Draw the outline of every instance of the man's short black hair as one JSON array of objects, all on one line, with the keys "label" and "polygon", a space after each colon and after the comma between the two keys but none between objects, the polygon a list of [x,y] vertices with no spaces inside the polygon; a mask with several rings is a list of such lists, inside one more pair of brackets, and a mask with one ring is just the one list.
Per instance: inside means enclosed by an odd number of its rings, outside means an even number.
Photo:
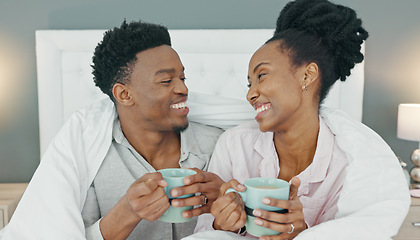
[{"label": "man's short black hair", "polygon": [[112,89],[115,83],[126,83],[130,78],[133,68],[137,61],[136,54],[142,51],[163,45],[167,45],[171,46],[171,42],[168,29],[161,25],[138,21],[128,23],[124,20],[120,27],[116,27],[105,32],[103,39],[97,46],[94,52],[92,65],[95,85],[98,87],[114,101]]}]

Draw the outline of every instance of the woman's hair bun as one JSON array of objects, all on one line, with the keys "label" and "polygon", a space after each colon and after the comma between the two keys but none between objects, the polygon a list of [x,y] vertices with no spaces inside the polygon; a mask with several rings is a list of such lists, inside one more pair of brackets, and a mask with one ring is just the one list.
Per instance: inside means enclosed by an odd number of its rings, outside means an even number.
[{"label": "woman's hair bun", "polygon": [[322,43],[325,45],[337,62],[335,72],[338,78],[344,81],[346,77],[350,75],[350,71],[355,64],[363,61],[363,55],[360,51],[362,42],[367,39],[368,35],[367,31],[362,26],[362,21],[356,15],[355,11],[350,8],[332,3],[326,0],[296,0],[287,4],[281,12],[277,20],[275,35],[283,31],[290,29],[294,29],[301,30],[321,38]]}]

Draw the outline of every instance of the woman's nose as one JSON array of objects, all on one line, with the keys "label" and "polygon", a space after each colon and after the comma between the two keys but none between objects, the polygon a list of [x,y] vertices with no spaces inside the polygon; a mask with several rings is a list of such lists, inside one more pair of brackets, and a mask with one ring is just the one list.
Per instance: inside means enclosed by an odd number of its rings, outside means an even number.
[{"label": "woman's nose", "polygon": [[248,91],[246,96],[247,100],[251,103],[252,106],[253,104],[257,98],[258,98],[259,94],[256,88],[251,85],[251,86]]}]

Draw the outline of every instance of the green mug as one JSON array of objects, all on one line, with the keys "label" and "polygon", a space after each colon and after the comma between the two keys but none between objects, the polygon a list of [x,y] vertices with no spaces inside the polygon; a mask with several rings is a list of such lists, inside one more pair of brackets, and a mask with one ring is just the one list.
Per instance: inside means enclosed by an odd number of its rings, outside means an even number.
[{"label": "green mug", "polygon": [[257,178],[252,178],[245,180],[244,184],[247,189],[243,192],[238,192],[231,188],[227,190],[225,194],[231,192],[237,192],[241,197],[245,204],[245,211],[247,215],[247,219],[245,224],[247,232],[255,236],[276,235],[280,234],[280,232],[260,226],[255,224],[254,221],[256,217],[253,214],[253,210],[258,208],[259,209],[280,213],[285,213],[289,212],[285,209],[277,207],[265,205],[262,201],[265,197],[284,200],[288,200],[289,194],[290,184],[286,181],[280,179],[272,178],[265,178],[259,177]]},{"label": "green mug", "polygon": [[[172,199],[186,198],[194,196],[194,194],[188,194],[177,197],[172,197],[170,193],[173,188],[177,187],[184,186],[183,179],[187,176],[196,174],[196,171],[188,169],[174,168],[170,168],[166,169],[157,170],[162,174],[163,179],[169,184],[163,189],[165,189],[165,193],[168,197],[171,204]],[[159,220],[164,222],[173,223],[177,223],[186,222],[192,219],[190,218],[184,218],[181,213],[186,210],[191,210],[194,206],[177,207],[173,207],[172,204],[167,211],[161,216]]]}]

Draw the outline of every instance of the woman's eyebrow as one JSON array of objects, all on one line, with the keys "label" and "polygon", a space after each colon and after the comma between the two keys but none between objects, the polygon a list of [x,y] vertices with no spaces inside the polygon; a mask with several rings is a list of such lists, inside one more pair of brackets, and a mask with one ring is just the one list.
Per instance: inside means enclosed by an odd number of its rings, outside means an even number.
[{"label": "woman's eyebrow", "polygon": [[262,62],[257,65],[255,67],[253,71],[254,74],[260,66],[261,67],[263,65],[270,64],[267,62]]},{"label": "woman's eyebrow", "polygon": [[[260,67],[263,65],[269,64],[269,62],[263,62],[259,63],[254,69],[253,71],[254,75],[255,73],[258,69]],[[250,76],[248,74],[247,79],[250,80]]]}]

